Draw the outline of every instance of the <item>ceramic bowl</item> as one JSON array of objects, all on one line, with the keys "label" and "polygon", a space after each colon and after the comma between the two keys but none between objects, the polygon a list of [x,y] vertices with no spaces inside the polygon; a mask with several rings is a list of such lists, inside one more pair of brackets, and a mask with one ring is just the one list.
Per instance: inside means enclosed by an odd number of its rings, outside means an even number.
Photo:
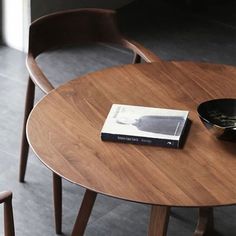
[{"label": "ceramic bowl", "polygon": [[206,101],[200,104],[197,109],[200,118],[203,123],[208,130],[215,136],[220,139],[222,139],[232,141],[236,141],[236,99],[229,98],[225,98],[223,99],[217,99]]}]

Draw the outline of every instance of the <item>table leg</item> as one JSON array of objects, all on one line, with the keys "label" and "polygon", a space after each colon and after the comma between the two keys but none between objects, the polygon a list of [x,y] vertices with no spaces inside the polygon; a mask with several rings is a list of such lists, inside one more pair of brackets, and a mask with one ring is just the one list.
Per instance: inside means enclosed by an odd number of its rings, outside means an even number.
[{"label": "table leg", "polygon": [[211,207],[208,207],[204,208],[199,208],[199,217],[197,226],[195,232],[194,231],[194,236],[203,236],[210,235],[213,230],[214,226],[213,213],[213,208]]},{"label": "table leg", "polygon": [[86,190],[81,206],[77,217],[74,226],[73,231],[71,236],[83,236],[84,232],[86,228],[87,223],[89,219],[93,206],[96,199],[97,193],[89,190]]},{"label": "table leg", "polygon": [[169,219],[170,209],[170,207],[162,206],[152,205],[151,210],[150,220],[149,225],[148,236],[166,236]]},{"label": "table leg", "polygon": [[57,234],[61,234],[62,232],[62,180],[60,176],[54,173],[53,174],[53,188],[54,206],[55,224],[56,232]]}]

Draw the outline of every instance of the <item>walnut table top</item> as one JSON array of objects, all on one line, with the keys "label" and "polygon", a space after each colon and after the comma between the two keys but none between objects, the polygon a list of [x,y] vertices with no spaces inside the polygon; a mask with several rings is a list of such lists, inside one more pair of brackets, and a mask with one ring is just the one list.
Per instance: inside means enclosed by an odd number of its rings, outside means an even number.
[{"label": "walnut table top", "polygon": [[[54,172],[66,179],[96,193],[101,193],[110,196],[154,205],[167,206],[192,206],[196,207],[228,205],[236,203],[236,144],[218,140],[210,135],[199,119],[197,112],[197,107],[201,102],[215,98],[236,97],[236,68],[229,66],[190,62],[157,62],[114,67],[91,73],[71,81],[54,90],[37,104],[31,113],[27,126],[27,134],[31,147],[43,163]],[[188,110],[191,126],[183,148],[177,149],[153,146],[105,142],[101,141],[100,132],[106,117],[113,103]]]}]

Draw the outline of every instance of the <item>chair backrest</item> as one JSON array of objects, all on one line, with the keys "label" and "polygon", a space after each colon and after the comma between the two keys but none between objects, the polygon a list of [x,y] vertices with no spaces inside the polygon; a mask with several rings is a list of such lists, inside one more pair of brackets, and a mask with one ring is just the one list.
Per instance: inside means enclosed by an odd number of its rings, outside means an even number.
[{"label": "chair backrest", "polygon": [[4,192],[0,192],[0,204],[3,203],[4,203],[4,235],[7,236],[13,236],[15,235],[14,224],[13,214],[12,205],[12,193],[9,191],[2,191]]},{"label": "chair backrest", "polygon": [[120,44],[125,46],[123,38],[117,28],[116,23],[115,12],[111,10],[99,9],[78,9],[76,10],[72,10],[60,12],[41,17],[37,20],[31,24],[30,28],[29,39],[29,50],[33,55],[35,57],[42,52],[52,48],[67,44],[75,44],[85,42],[100,42]]},{"label": "chair backrest", "polygon": [[71,10],[54,13],[40,18],[32,23],[30,27],[29,38],[29,49],[26,64],[31,78],[41,89],[44,93],[48,93],[54,88],[37,64],[35,58],[41,53],[53,48],[58,48],[68,45],[84,43],[99,42],[115,44],[131,50],[134,54],[133,63],[139,63],[142,59],[147,62],[157,61],[161,60],[156,55],[133,40],[129,40],[122,35],[119,31],[116,22],[115,11],[111,10],[103,9],[84,8],[82,9]]}]

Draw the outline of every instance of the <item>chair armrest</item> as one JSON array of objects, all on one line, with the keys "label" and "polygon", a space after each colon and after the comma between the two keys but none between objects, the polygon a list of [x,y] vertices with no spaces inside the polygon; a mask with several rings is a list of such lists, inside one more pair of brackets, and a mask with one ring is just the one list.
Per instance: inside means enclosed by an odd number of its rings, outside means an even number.
[{"label": "chair armrest", "polygon": [[0,193],[0,204],[10,200],[12,199],[12,192],[10,191],[3,191],[1,192]]},{"label": "chair armrest", "polygon": [[33,81],[43,92],[47,94],[52,90],[54,89],[53,85],[52,85],[42,71],[37,64],[32,54],[29,53],[26,60],[26,66],[30,75],[30,76]]},{"label": "chair armrest", "polygon": [[161,61],[161,60],[158,56],[148,49],[144,47],[140,44],[133,40],[124,39],[124,45],[134,51],[134,53],[138,54],[144,61],[148,62],[152,62]]}]

